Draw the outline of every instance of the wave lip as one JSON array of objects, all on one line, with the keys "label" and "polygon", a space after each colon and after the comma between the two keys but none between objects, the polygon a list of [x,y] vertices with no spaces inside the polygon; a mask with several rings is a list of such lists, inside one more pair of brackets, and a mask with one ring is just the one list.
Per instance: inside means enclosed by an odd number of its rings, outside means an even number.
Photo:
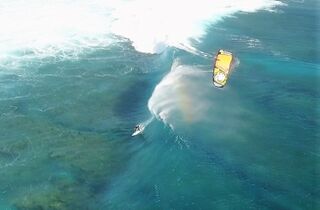
[{"label": "wave lip", "polygon": [[241,1],[225,0],[214,3],[210,0],[184,1],[183,3],[175,1],[165,0],[159,1],[137,0],[128,3],[116,9],[114,15],[116,17],[115,21],[112,25],[112,32],[128,38],[133,41],[134,47],[139,51],[150,53],[159,53],[168,46],[173,46],[179,48],[182,46],[191,46],[190,38],[197,39],[201,37],[205,32],[206,25],[216,22],[227,16],[231,15],[237,12],[254,12],[261,9],[272,11],[277,6],[284,5],[282,2],[274,0]]}]

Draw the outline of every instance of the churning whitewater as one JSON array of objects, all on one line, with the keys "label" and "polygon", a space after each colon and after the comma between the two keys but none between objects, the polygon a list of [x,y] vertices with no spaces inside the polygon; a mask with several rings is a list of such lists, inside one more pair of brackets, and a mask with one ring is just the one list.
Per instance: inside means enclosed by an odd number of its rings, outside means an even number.
[{"label": "churning whitewater", "polygon": [[167,0],[159,1],[136,0],[132,1],[100,0],[87,1],[83,0],[75,2],[68,0],[50,1],[33,0],[29,1],[15,0],[13,1],[1,1],[0,6],[0,26],[1,30],[0,39],[1,46],[0,51],[1,64],[8,64],[7,60],[13,59],[18,62],[25,59],[40,59],[48,57],[68,58],[75,58],[91,50],[103,47],[119,41],[120,39],[111,35],[115,35],[130,39],[136,50],[147,53],[160,53],[168,46],[183,48],[191,45],[190,38],[197,39],[204,35],[207,26],[225,17],[240,11],[245,12],[253,12],[261,9],[270,10],[283,3],[273,0],[241,1],[236,2],[229,0],[219,1],[219,3],[208,0],[182,2],[174,2]]}]

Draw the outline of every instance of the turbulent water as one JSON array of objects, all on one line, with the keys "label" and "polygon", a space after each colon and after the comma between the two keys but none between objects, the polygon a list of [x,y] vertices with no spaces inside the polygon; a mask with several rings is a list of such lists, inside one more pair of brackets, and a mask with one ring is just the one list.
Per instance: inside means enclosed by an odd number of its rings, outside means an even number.
[{"label": "turbulent water", "polygon": [[[319,19],[320,9],[318,1],[277,1],[273,0],[241,1],[224,0],[220,1],[203,0],[182,2],[134,0],[130,1],[112,0],[75,1],[5,0],[0,3],[0,209],[18,210],[23,209],[201,209],[320,209],[319,162],[320,62],[319,51],[320,23]],[[212,61],[214,53],[220,48],[232,51],[236,57],[237,62],[226,87],[221,90],[212,86]],[[145,124],[145,129],[142,135],[131,137],[133,127],[139,123]]]}]

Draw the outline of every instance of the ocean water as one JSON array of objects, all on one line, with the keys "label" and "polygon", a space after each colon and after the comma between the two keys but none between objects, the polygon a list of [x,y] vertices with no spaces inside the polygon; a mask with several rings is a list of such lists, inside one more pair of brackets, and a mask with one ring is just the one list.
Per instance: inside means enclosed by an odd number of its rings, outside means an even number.
[{"label": "ocean water", "polygon": [[[260,209],[320,209],[319,162],[320,62],[319,51],[320,23],[319,19],[320,9],[318,1],[276,1],[270,0],[248,1],[188,1],[189,3],[173,3],[169,1],[151,2],[143,0],[123,1],[108,0],[80,1],[75,2],[66,0],[48,1],[33,0],[26,2],[21,0],[5,1],[0,3],[0,209],[16,210],[51,209]],[[214,88],[212,84],[212,61],[214,53],[220,48],[232,51],[236,58],[236,65],[225,88],[221,89]],[[146,126],[143,135],[131,137],[133,127],[140,122]]]}]

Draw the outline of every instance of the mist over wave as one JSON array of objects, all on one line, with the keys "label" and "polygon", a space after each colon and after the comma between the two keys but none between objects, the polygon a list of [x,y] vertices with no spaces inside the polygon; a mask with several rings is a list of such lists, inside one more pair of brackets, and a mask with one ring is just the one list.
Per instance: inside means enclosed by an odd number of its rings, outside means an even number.
[{"label": "mist over wave", "polygon": [[182,65],[179,60],[175,60],[170,71],[155,88],[153,93],[148,102],[148,108],[153,115],[167,124],[174,130],[176,124],[183,124],[187,123],[188,124],[196,122],[205,118],[206,111],[211,102],[205,99],[211,89],[209,88],[210,82],[202,82],[208,80],[205,78],[210,78],[209,73],[196,66]]},{"label": "mist over wave", "polygon": [[18,0],[9,1],[5,0],[0,3],[0,56],[1,62],[12,59],[28,58],[30,59],[61,55],[68,58],[75,57],[91,49],[104,47],[119,40],[112,35],[118,35],[130,39],[136,50],[148,53],[160,53],[168,46],[183,48],[182,46],[190,46],[190,38],[196,39],[205,33],[206,25],[213,23],[224,17],[239,11],[248,12],[253,12],[260,9],[270,10],[279,5],[284,5],[278,0],[236,1],[226,0],[217,2],[208,0],[182,2],[137,0],[131,1],[101,0],[81,1],[60,0],[56,1],[50,0],[44,2],[40,0],[32,0],[28,1]]}]

